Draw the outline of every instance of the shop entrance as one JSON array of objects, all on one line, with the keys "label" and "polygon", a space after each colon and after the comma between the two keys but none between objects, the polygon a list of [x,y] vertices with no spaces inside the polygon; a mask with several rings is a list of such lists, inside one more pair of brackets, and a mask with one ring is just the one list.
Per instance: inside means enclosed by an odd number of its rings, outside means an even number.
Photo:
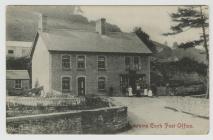
[{"label": "shop entrance", "polygon": [[144,74],[136,74],[136,72],[135,71],[131,72],[130,70],[129,74],[124,74],[120,75],[120,88],[123,95],[126,96],[127,94],[127,90],[130,86],[132,88],[133,94],[137,95],[137,91],[140,90],[144,90],[142,89],[147,88],[146,85],[147,87],[146,80],[146,75]]}]

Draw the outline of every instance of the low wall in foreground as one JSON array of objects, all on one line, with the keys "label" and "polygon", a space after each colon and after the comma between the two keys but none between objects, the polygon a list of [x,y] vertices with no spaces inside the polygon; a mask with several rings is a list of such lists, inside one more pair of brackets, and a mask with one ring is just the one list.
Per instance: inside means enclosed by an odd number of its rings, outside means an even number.
[{"label": "low wall in foreground", "polygon": [[66,105],[68,106],[72,105],[73,106],[77,105],[81,105],[85,103],[85,97],[73,97],[67,98],[59,97],[61,98],[57,97],[57,98],[52,97],[48,98],[40,97],[27,97],[11,96],[7,96],[6,99],[8,105],[12,104],[16,104],[28,106],[62,106]]},{"label": "low wall in foreground", "polygon": [[8,117],[6,121],[7,128],[7,132],[10,134],[97,134],[114,133],[126,127],[128,123],[127,118],[127,107],[110,107],[112,108],[106,107],[108,108],[102,108],[90,110],[73,111],[67,112],[57,113],[43,114],[27,116],[13,117]]}]

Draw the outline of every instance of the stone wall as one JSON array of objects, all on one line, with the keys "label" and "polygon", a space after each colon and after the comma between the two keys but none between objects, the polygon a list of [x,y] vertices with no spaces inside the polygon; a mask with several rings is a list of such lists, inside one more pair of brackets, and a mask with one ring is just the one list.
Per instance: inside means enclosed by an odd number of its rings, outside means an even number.
[{"label": "stone wall", "polygon": [[[120,74],[127,74],[128,72],[127,70],[126,72],[125,61],[125,56],[131,56],[129,57],[133,58],[133,55],[123,54],[111,54],[101,53],[103,54],[95,53],[82,53],[78,54],[74,53],[62,53],[56,52],[58,53],[52,53],[51,57],[52,61],[51,66],[51,75],[52,81],[51,79],[52,90],[57,91],[60,93],[62,88],[61,87],[61,77],[63,76],[67,76],[71,77],[71,91],[69,94],[73,95],[77,95],[77,78],[82,76],[87,78],[86,79],[86,95],[94,94],[99,95],[108,95],[109,93],[109,88],[113,86],[113,96],[121,96],[122,94],[120,90]],[[141,70],[137,71],[138,74],[146,74],[147,79],[146,79],[148,84],[150,81],[150,76],[149,56],[143,55],[137,55],[140,56],[140,64]],[[71,69],[69,70],[63,70],[62,68],[61,57],[65,54],[69,54],[71,57]],[[85,55],[86,57],[86,69],[84,70],[77,70],[77,68],[76,57],[79,55]],[[97,57],[98,55],[102,55],[106,56],[106,70],[98,70],[97,63]],[[98,77],[101,76],[106,77],[106,90],[102,91],[98,91]],[[131,61],[131,67],[133,67],[133,60],[132,58]],[[52,91],[49,92],[53,93]]]},{"label": "stone wall", "polygon": [[11,96],[7,96],[6,98],[7,104],[16,104],[30,106],[60,106],[60,105],[62,106],[67,105],[67,106],[71,105],[73,106],[77,105],[81,105],[85,103],[85,98],[83,97],[64,98],[60,97],[62,98],[57,97],[57,98],[52,97],[48,98],[36,97],[27,97]]},{"label": "stone wall", "polygon": [[89,110],[75,111],[59,113],[43,114],[27,116],[13,117],[11,117],[7,118],[6,123],[7,129],[7,133],[12,134],[105,134],[114,133],[127,127],[128,122],[127,119],[127,107],[113,107],[109,108],[104,108]]}]

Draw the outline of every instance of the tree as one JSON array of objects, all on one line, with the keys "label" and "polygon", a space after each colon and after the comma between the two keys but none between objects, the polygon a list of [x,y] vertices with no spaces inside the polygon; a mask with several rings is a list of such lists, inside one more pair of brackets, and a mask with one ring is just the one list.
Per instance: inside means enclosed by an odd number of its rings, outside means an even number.
[{"label": "tree", "polygon": [[[199,45],[203,45],[204,49],[205,49],[207,62],[209,62],[209,58],[208,41],[208,35],[206,32],[206,27],[207,29],[209,25],[208,21],[209,22],[207,14],[204,12],[202,12],[208,8],[205,6],[187,6],[179,8],[178,8],[177,12],[171,14],[170,16],[173,22],[176,22],[177,24],[171,26],[171,28],[172,32],[162,34],[167,36],[170,35],[174,35],[179,34],[191,29],[200,28],[202,33],[202,34],[200,37],[200,39],[194,40],[189,41],[184,43],[181,43],[178,47],[187,49],[188,48],[194,47]],[[207,83],[207,91],[206,95],[208,99],[209,94],[208,89],[208,81]],[[207,82],[208,80],[208,66],[207,68]]]},{"label": "tree", "polygon": [[164,43],[165,46],[168,46],[168,42],[166,40]]},{"label": "tree", "polygon": [[156,53],[156,48],[154,44],[150,39],[149,35],[143,31],[142,31],[141,27],[135,27],[133,30],[133,31],[141,40],[142,41],[144,42],[153,53]]},{"label": "tree", "polygon": [[6,60],[6,68],[9,70],[30,70],[31,68],[31,62],[30,58],[26,57],[14,58],[16,57],[7,57]]},{"label": "tree", "polygon": [[32,70],[31,65],[31,59],[28,57],[22,57],[18,58],[12,57],[7,57],[6,60],[6,69],[9,70],[28,70],[30,77],[31,77]]},{"label": "tree", "polygon": [[177,49],[178,47],[178,43],[176,42],[174,42],[172,47],[173,49]]}]

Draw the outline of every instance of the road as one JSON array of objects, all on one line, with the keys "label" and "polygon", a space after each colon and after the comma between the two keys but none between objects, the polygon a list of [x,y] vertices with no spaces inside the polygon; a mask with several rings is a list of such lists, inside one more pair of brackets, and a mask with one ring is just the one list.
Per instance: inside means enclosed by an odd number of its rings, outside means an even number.
[{"label": "road", "polygon": [[131,129],[127,131],[122,133],[123,134],[171,134],[169,135],[178,134],[189,134],[187,135],[196,134],[207,134],[209,129],[209,120],[203,118],[197,117],[184,113],[164,108],[169,105],[168,104],[169,97],[157,97],[153,98],[145,97],[113,97],[112,100],[118,104],[120,104],[124,105],[128,107],[128,118],[129,122],[132,127]]}]

